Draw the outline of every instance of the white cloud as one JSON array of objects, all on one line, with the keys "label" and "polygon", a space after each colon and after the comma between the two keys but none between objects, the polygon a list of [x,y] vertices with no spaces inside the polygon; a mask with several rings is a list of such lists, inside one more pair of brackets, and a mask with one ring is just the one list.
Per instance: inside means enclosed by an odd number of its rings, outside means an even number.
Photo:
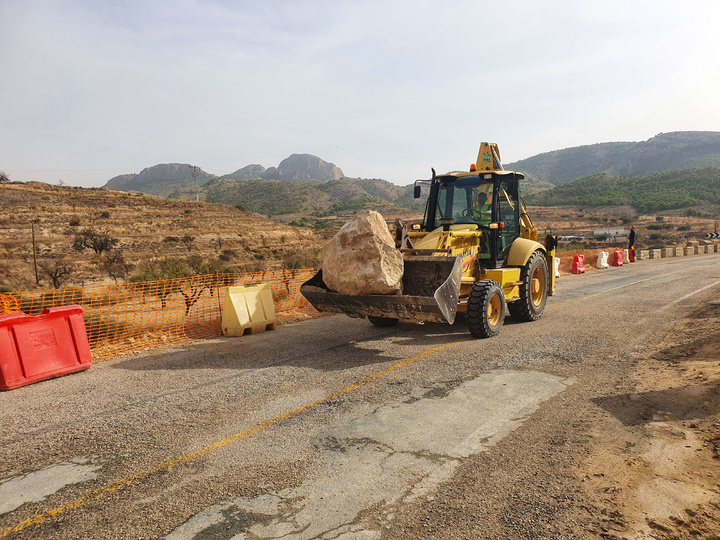
[{"label": "white cloud", "polygon": [[643,140],[663,131],[717,129],[720,112],[713,103],[720,92],[720,39],[716,30],[720,9],[713,0],[697,0],[690,6],[667,0],[597,3],[520,1],[502,4],[480,1],[245,1],[117,2],[29,0],[0,3],[0,64],[5,82],[0,88],[0,170],[7,170],[12,178],[99,186],[113,175],[171,161],[191,162],[218,174],[252,163],[274,166],[291,153],[310,152],[341,167],[348,175],[385,178],[402,184],[428,175],[430,163],[440,171],[463,168],[474,159],[480,140],[498,141],[507,162],[550,150],[613,140]]}]

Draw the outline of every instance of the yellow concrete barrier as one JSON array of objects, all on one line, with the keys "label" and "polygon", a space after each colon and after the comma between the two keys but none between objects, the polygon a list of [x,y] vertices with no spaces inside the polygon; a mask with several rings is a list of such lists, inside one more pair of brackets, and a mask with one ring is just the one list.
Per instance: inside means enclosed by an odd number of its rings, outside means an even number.
[{"label": "yellow concrete barrier", "polygon": [[242,287],[228,287],[225,296],[221,324],[223,335],[228,336],[241,336],[275,329],[276,319],[271,287],[268,283],[254,286]]}]

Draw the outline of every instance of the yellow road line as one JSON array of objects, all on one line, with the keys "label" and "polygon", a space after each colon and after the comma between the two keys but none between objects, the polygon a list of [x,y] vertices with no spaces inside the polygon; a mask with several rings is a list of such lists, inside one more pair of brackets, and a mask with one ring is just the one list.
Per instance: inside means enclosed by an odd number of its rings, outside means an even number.
[{"label": "yellow road line", "polygon": [[[411,364],[428,355],[473,339],[469,336],[452,342],[426,350],[368,376],[354,383],[315,401],[304,404],[296,408],[190,453],[165,462],[155,467],[128,477],[115,481],[61,506],[38,515],[21,522],[14,526],[0,530],[0,538],[4,538],[32,526],[38,525],[52,518],[84,506],[94,501],[101,499],[110,494],[123,489],[144,479],[157,472],[171,469],[181,464],[195,459],[216,450],[260,432],[316,406],[357,389],[391,372]],[[545,310],[549,312],[619,289],[671,274],[662,274],[616,287]]]},{"label": "yellow road line", "polygon": [[315,401],[304,404],[296,408],[193,452],[165,462],[155,467],[128,477],[115,481],[61,506],[23,521],[12,527],[0,530],[0,538],[19,532],[29,527],[38,525],[52,518],[76,509],[136,483],[159,471],[169,470],[181,464],[195,459],[204,455],[262,431],[318,405],[348,393],[365,385],[391,372],[411,364],[428,355],[471,339],[469,336],[459,340],[429,349],[390,366],[385,369],[372,374],[354,383]]}]

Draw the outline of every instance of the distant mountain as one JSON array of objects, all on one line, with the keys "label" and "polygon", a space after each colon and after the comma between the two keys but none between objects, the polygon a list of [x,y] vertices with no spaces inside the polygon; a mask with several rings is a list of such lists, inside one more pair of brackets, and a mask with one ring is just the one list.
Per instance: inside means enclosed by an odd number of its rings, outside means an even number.
[{"label": "distant mountain", "polygon": [[[708,193],[697,194],[697,186],[677,187],[668,180],[679,176],[657,177],[653,175],[680,170],[720,167],[720,132],[673,132],[658,135],[644,142],[608,142],[548,152],[505,165],[505,169],[520,171],[527,175],[522,185],[523,194],[538,204],[575,204],[566,201],[575,201],[579,204],[596,204],[604,195],[609,204],[619,201],[641,208],[668,208],[694,201],[710,201],[714,198]],[[199,189],[195,188],[190,166],[179,164],[158,165],[145,169],[141,173],[121,175],[109,180],[105,187],[123,190],[132,190],[179,199],[194,199],[197,191],[204,201],[242,206],[252,212],[273,216],[305,214],[318,216],[367,207],[389,207],[422,210],[425,201],[412,199],[412,185],[398,186],[384,180],[346,178],[342,170],[335,165],[310,154],[292,154],[276,167],[266,168],[258,164],[248,165],[220,178],[200,170],[197,178]],[[659,179],[678,196],[659,194],[643,199],[631,185],[621,182],[625,177]],[[703,183],[714,182],[712,172],[692,173],[694,180]],[[552,187],[593,176],[566,191]],[[535,196],[539,192],[547,192],[546,196]]]},{"label": "distant mountain", "polygon": [[342,170],[332,163],[328,163],[316,156],[309,154],[293,154],[281,162],[278,167],[271,167],[267,169],[258,164],[249,165],[222,177],[237,180],[249,180],[260,179],[290,181],[297,181],[316,180],[322,182],[337,180],[345,176]]},{"label": "distant mountain", "polygon": [[654,212],[664,210],[712,205],[720,209],[720,167],[707,167],[664,172],[643,176],[627,178],[603,174],[593,175],[564,184],[543,192],[530,195],[525,200],[530,204],[545,206],[576,205],[581,206],[631,206],[639,212]]},{"label": "distant mountain", "polygon": [[[278,167],[265,168],[258,164],[249,165],[221,178],[236,180],[255,180],[260,179],[285,181],[289,182],[315,180],[321,182],[335,181],[345,176],[342,170],[336,166],[310,154],[293,154],[281,162]],[[194,187],[195,182],[190,165],[173,163],[156,165],[145,169],[137,174],[126,174],[117,176],[109,180],[103,187],[128,191],[138,191],[149,194],[163,196],[170,196],[188,187]],[[216,178],[216,176],[199,170],[196,184],[201,186]]]},{"label": "distant mountain", "polygon": [[[161,164],[143,169],[140,173],[120,175],[109,180],[103,187],[126,191],[138,191],[148,194],[166,197],[180,188],[188,186],[194,186],[195,182],[192,171],[192,167],[188,164],[170,163],[172,164]],[[199,169],[197,176],[197,183],[199,187],[216,177]]]},{"label": "distant mountain", "polygon": [[622,177],[643,176],[661,172],[691,168],[720,166],[720,132],[700,131],[680,132],[662,133],[644,142],[610,142],[558,150],[541,154],[505,165],[505,169],[521,171],[541,181],[549,182],[555,185],[563,184],[579,178],[599,174],[605,174]]},{"label": "distant mountain", "polygon": [[539,180],[555,185],[562,184],[583,177],[601,172],[639,143],[629,142],[609,142],[558,150],[541,154],[515,162],[503,164],[507,170],[520,171]]},{"label": "distant mountain", "polygon": [[293,154],[281,162],[277,168],[272,167],[266,170],[261,176],[266,179],[271,179],[287,181],[318,180],[322,182],[337,180],[345,176],[341,169],[337,167],[332,163],[328,163],[317,157],[309,154]]},{"label": "distant mountain", "polygon": [[251,164],[240,169],[230,174],[222,176],[224,178],[228,178],[238,180],[254,179],[258,179],[262,178],[262,174],[267,170],[262,165],[256,164]]}]

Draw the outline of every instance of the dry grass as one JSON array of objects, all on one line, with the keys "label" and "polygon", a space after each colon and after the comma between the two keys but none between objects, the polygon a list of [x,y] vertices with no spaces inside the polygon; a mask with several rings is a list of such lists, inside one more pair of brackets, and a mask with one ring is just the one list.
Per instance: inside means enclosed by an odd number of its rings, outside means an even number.
[{"label": "dry grass", "polygon": [[[240,272],[285,268],[303,261],[316,262],[317,254],[329,232],[288,226],[240,210],[232,206],[172,200],[99,188],[83,188],[59,186],[31,182],[0,185],[0,255],[2,262],[0,277],[0,290],[24,290],[49,287],[49,280],[41,275],[41,286],[36,285],[32,253],[32,225],[34,221],[37,261],[66,257],[72,261],[73,273],[65,286],[86,286],[114,283],[103,267],[105,253],[99,255],[89,250],[79,253],[72,248],[75,235],[87,228],[106,232],[119,241],[117,246],[133,273],[143,262],[173,258],[213,263]],[[194,239],[186,243],[162,241],[168,237],[181,238],[189,236]]]}]

